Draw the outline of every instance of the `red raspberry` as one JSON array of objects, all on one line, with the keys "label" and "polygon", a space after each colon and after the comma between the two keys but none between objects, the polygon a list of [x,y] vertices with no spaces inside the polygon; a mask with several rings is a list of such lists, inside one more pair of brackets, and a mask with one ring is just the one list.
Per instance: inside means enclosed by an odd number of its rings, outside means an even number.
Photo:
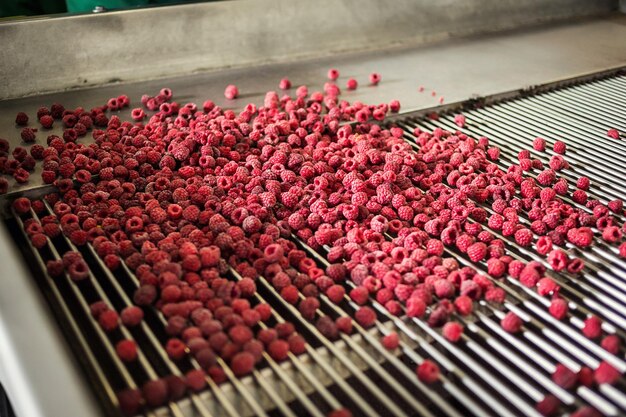
[{"label": "red raspberry", "polygon": [[254,335],[251,330],[247,326],[243,325],[236,325],[230,328],[228,333],[231,340],[235,343],[242,345],[252,339]]},{"label": "red raspberry", "polygon": [[559,320],[561,320],[566,317],[568,310],[568,304],[566,300],[558,298],[553,299],[549,308],[549,311],[552,316]]},{"label": "red raspberry", "polygon": [[72,280],[76,282],[81,281],[89,277],[89,268],[84,260],[80,259],[67,266],[67,270],[69,275]]},{"label": "red raspberry", "polygon": [[553,184],[556,179],[556,176],[553,170],[549,169],[547,169],[538,174],[537,178],[537,182],[542,185],[544,186],[548,186],[552,184]]},{"label": "red raspberry", "polygon": [[470,259],[474,262],[479,262],[485,258],[487,254],[487,245],[481,242],[478,242],[473,244],[467,248],[467,253]]},{"label": "red raspberry", "polygon": [[289,349],[294,355],[298,355],[303,354],[306,350],[306,342],[304,338],[299,334],[294,334],[288,337]]},{"label": "red raspberry", "polygon": [[98,321],[100,325],[106,332],[110,332],[118,328],[119,322],[119,318],[118,313],[112,310],[108,310],[101,313],[98,318]]},{"label": "red raspberry", "polygon": [[334,410],[329,413],[328,413],[327,417],[353,417],[353,415],[349,410],[345,408],[341,408],[341,409]]},{"label": "red raspberry", "polygon": [[138,413],[141,406],[141,399],[142,401],[141,391],[137,389],[127,389],[116,393],[119,404],[120,409],[125,416],[134,416]]},{"label": "red raspberry", "polygon": [[338,285],[334,284],[336,285],[332,285],[327,289],[326,294],[331,301],[337,304],[341,302],[344,298],[345,294],[345,290],[342,285]]},{"label": "red raspberry", "polygon": [[501,288],[494,287],[489,289],[485,292],[485,300],[489,302],[499,304],[503,304],[505,300],[506,296],[506,295],[505,291]]},{"label": "red raspberry", "polygon": [[522,321],[515,313],[511,311],[511,312],[507,313],[501,321],[501,325],[504,330],[510,333],[516,333],[520,331],[523,325]]},{"label": "red raspberry", "polygon": [[185,375],[186,385],[191,391],[198,392],[204,389],[206,385],[206,376],[205,372],[201,369],[195,369],[188,371]]},{"label": "red raspberry", "polygon": [[163,405],[168,400],[169,394],[169,390],[167,382],[162,379],[158,379],[160,380],[155,380],[146,382],[142,387],[143,398],[148,406],[153,407],[157,407]]},{"label": "red raspberry", "polygon": [[398,347],[400,342],[399,337],[397,333],[392,331],[392,332],[381,338],[381,344],[388,350],[394,350]]},{"label": "red raspberry", "polygon": [[426,309],[426,305],[424,301],[420,298],[416,297],[410,297],[406,302],[406,313],[408,317],[415,317],[420,318],[424,316]]},{"label": "red raspberry", "polygon": [[356,304],[361,305],[365,304],[367,301],[369,297],[369,292],[366,287],[361,286],[353,288],[350,292],[350,297]]},{"label": "red raspberry", "polygon": [[339,331],[345,334],[350,334],[352,333],[353,325],[351,317],[343,316],[342,317],[338,317],[335,321],[336,326]]},{"label": "red raspberry", "polygon": [[357,88],[358,84],[358,82],[353,78],[349,78],[346,83],[346,86],[347,90],[354,90]]},{"label": "red raspberry", "polygon": [[533,241],[533,235],[532,233],[529,229],[523,228],[516,231],[514,237],[515,237],[515,241],[521,246],[522,246],[526,247],[531,245]]},{"label": "red raspberry", "polygon": [[143,319],[144,314],[142,309],[136,306],[130,306],[123,309],[120,316],[123,324],[128,327],[137,326]]},{"label": "red raspberry", "polygon": [[473,302],[471,298],[465,295],[461,295],[455,299],[454,304],[456,310],[461,316],[466,316],[472,313],[473,307]]},{"label": "red raspberry", "polygon": [[376,314],[372,308],[365,306],[361,306],[356,312],[354,317],[357,322],[362,326],[366,328],[371,327],[376,321]]},{"label": "red raspberry", "polygon": [[255,362],[254,356],[247,352],[241,352],[234,355],[230,363],[231,369],[236,376],[243,376],[249,374],[253,370]]},{"label": "red raspberry", "polygon": [[552,380],[558,385],[563,388],[568,389],[573,388],[577,381],[577,375],[563,364],[557,364],[555,370],[552,375]]},{"label": "red raspberry", "polygon": [[577,181],[577,185],[576,183],[577,188],[581,189],[582,190],[588,190],[590,185],[590,179],[584,176],[581,176]]},{"label": "red raspberry", "polygon": [[577,203],[581,204],[585,204],[588,198],[586,192],[582,190],[577,190],[572,193],[572,199]]},{"label": "red raspberry", "polygon": [[577,381],[580,385],[590,387],[593,385],[594,381],[593,371],[590,367],[583,366],[578,373],[577,377]]},{"label": "red raspberry", "polygon": [[439,368],[436,363],[426,359],[417,367],[416,372],[419,380],[425,383],[430,384],[436,382],[439,378],[440,373]]},{"label": "red raspberry", "polygon": [[371,85],[378,85],[378,84],[381,80],[381,75],[377,73],[371,73],[369,76],[369,80]]},{"label": "red raspberry", "polygon": [[620,347],[620,340],[618,336],[616,335],[609,335],[605,337],[604,337],[601,342],[601,346],[607,351],[612,354],[617,355],[619,351]]},{"label": "red raspberry", "polygon": [[550,295],[555,293],[559,290],[559,286],[551,278],[545,277],[539,280],[537,284],[537,290],[539,294],[543,296]]},{"label": "red raspberry", "polygon": [[137,359],[137,348],[136,343],[132,340],[122,340],[116,344],[116,351],[121,360],[125,362],[131,362]]},{"label": "red raspberry", "polygon": [[238,88],[234,85],[228,85],[225,90],[224,95],[226,99],[231,100],[235,99],[239,96],[239,92]]},{"label": "red raspberry", "polygon": [[538,137],[534,139],[533,144],[533,149],[534,149],[541,152],[545,151],[546,145],[546,140]]},{"label": "red raspberry", "polygon": [[602,322],[599,318],[595,316],[591,316],[584,321],[584,326],[582,330],[583,334],[590,339],[595,339],[600,337],[602,333]]},{"label": "red raspberry", "polygon": [[455,343],[460,340],[464,330],[463,325],[457,322],[450,321],[445,324],[442,329],[442,335],[449,341]]},{"label": "red raspberry", "polygon": [[506,272],[507,268],[505,264],[503,262],[496,258],[492,258],[487,261],[488,271],[489,275],[490,275],[497,278],[502,276]]},{"label": "red raspberry", "polygon": [[50,115],[43,115],[39,120],[39,121],[43,128],[49,129],[53,126],[54,120]]},{"label": "red raspberry", "polygon": [[181,340],[176,338],[172,338],[167,341],[166,346],[166,351],[169,357],[174,360],[179,360],[186,356],[186,347],[185,343]]},{"label": "red raspberry", "polygon": [[283,340],[278,339],[271,342],[268,347],[267,350],[269,354],[274,360],[279,361],[283,361],[288,358],[289,348],[289,343]]},{"label": "red raspberry", "polygon": [[598,384],[605,384],[603,383],[611,384],[615,383],[621,376],[620,372],[607,362],[602,361],[598,367],[594,372],[594,378]]},{"label": "red raspberry", "polygon": [[543,416],[548,417],[556,416],[558,412],[559,408],[561,404],[560,400],[553,395],[549,394],[544,397],[544,399],[537,403],[535,407],[538,412]]},{"label": "red raspberry", "polygon": [[621,214],[623,210],[623,201],[618,199],[610,201],[607,205],[607,207],[613,212],[617,214]]},{"label": "red raspberry", "polygon": [[31,203],[29,199],[25,197],[20,197],[15,200],[14,201],[12,205],[17,214],[24,214],[30,211],[31,205]]},{"label": "red raspberry", "polygon": [[537,240],[536,244],[536,248],[538,253],[542,255],[546,255],[548,253],[552,250],[552,241],[550,237],[546,236],[542,236]]},{"label": "red raspberry", "polygon": [[559,154],[565,154],[566,152],[566,145],[564,142],[556,140],[553,146],[553,151]]},{"label": "red raspberry", "polygon": [[614,243],[622,239],[622,233],[619,228],[620,227],[615,226],[607,226],[602,232],[602,236],[604,240],[610,243]]},{"label": "red raspberry", "polygon": [[464,115],[460,114],[456,115],[455,114],[454,120],[455,124],[460,127],[462,128],[465,127],[466,123],[466,118]]},{"label": "red raspberry", "polygon": [[614,139],[618,139],[620,138],[620,134],[618,130],[612,128],[607,131],[607,136],[610,138]]},{"label": "red raspberry", "polygon": [[568,266],[569,259],[566,253],[560,249],[556,249],[551,251],[548,255],[548,261],[553,269],[558,272],[563,270]]},{"label": "red raspberry", "polygon": [[18,112],[15,119],[15,123],[19,126],[23,126],[27,125],[29,118],[27,114],[23,112]]}]

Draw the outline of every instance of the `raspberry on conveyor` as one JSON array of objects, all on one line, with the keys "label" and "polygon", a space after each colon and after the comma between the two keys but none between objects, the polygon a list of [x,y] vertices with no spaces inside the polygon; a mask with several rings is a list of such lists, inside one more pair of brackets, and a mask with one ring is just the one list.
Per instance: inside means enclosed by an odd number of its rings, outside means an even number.
[{"label": "raspberry on conveyor", "polygon": [[[277,362],[305,351],[305,341],[288,322],[263,330],[258,323],[270,323],[271,307],[255,303],[256,283],[261,275],[325,336],[333,339],[353,331],[353,321],[366,328],[377,322],[377,314],[368,304],[373,298],[386,307],[389,313],[424,320],[451,342],[460,342],[465,328],[456,318],[473,314],[474,302],[484,300],[497,309],[507,298],[501,282],[508,275],[544,297],[551,297],[549,312],[561,321],[571,314],[557,283],[545,270],[579,272],[585,264],[563,251],[568,242],[584,250],[600,237],[591,227],[598,227],[605,242],[626,251],[615,215],[624,212],[621,200],[604,204],[588,195],[589,180],[581,176],[570,198],[588,210],[567,203],[568,183],[558,176],[567,165],[565,142],[555,141],[548,169],[526,149],[519,154],[519,164],[503,168],[499,150],[484,137],[476,139],[460,132],[414,130],[418,151],[405,141],[403,129],[370,123],[400,109],[399,101],[374,105],[339,100],[338,71],[330,69],[324,91],[309,94],[307,86],[297,87],[294,97],[268,92],[261,107],[250,103],[239,113],[221,108],[208,99],[202,106],[177,103],[169,88],[141,99],[144,108],[133,109],[133,124],[109,112],[131,105],[127,96],[119,96],[92,110],[68,110],[56,104],[36,115],[44,127],[59,118],[66,129],[62,137],[48,137],[48,147],[30,151],[16,149],[4,169],[32,171],[36,159],[43,159],[43,180],[59,190],[45,197],[55,213],[47,224],[29,226],[29,236],[37,248],[63,233],[79,248],[88,243],[113,271],[123,261],[135,274],[140,282],[131,306],[118,313],[106,307],[95,318],[106,332],[114,332],[120,325],[137,327],[143,319],[143,309],[154,308],[167,320],[167,353],[175,362],[194,358],[203,367],[184,376],[185,389],[202,390],[207,376],[219,383],[226,377],[215,358],[222,357],[237,377],[251,373],[265,350]],[[183,388],[164,379],[147,382],[141,390],[120,391],[120,405],[125,410],[135,410],[140,402],[157,407]],[[47,269],[54,278],[66,273],[77,282],[88,278],[88,268],[78,253],[67,253],[61,262],[48,262]],[[319,316],[321,293],[337,304],[349,299],[359,306],[353,318]],[[545,262],[524,262],[509,254],[509,241],[548,258]],[[440,379],[438,365],[427,358],[417,368],[417,377],[428,384]],[[294,244],[292,235],[326,256],[331,266],[320,265]],[[620,374],[604,362],[593,372],[597,383],[613,383]],[[558,364],[553,378],[568,389],[574,386],[576,375]],[[602,337],[601,324],[590,316],[581,332],[596,341]],[[510,312],[500,323],[507,332],[518,333],[523,321]],[[20,197],[12,203],[17,214],[26,215],[36,203]],[[600,343],[609,352],[619,351],[620,339],[609,334]],[[124,360],[133,360],[133,347],[124,341],[117,350]],[[391,333],[380,342],[390,350],[401,342]],[[238,98],[238,87],[229,84],[224,93],[229,101]],[[534,151],[546,152],[547,141],[538,137],[532,144]],[[448,252],[456,252],[476,267],[461,266]],[[96,143],[90,147],[79,142],[89,129]],[[348,79],[346,89],[357,88],[357,80]],[[238,281],[229,276],[230,267],[243,278]],[[292,84],[284,78],[278,87],[287,90]],[[454,120],[462,128],[466,119],[459,114]],[[28,123],[27,115],[18,115],[19,125]],[[377,85],[381,76],[372,73],[370,82]],[[537,405],[546,408],[558,407],[549,401]]]}]

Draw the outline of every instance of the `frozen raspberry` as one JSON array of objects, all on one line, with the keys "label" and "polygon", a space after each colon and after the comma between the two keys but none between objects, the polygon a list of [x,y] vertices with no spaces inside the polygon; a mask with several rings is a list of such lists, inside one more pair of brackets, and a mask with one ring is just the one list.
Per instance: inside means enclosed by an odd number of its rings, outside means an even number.
[{"label": "frozen raspberry", "polygon": [[500,277],[505,274],[507,268],[505,264],[503,262],[496,258],[492,258],[487,261],[488,271],[489,275],[490,275],[497,278]]},{"label": "frozen raspberry", "polygon": [[181,340],[176,338],[172,338],[167,341],[165,348],[168,355],[171,359],[175,360],[179,360],[186,356],[186,347],[185,343]]},{"label": "frozen raspberry", "polygon": [[336,326],[339,331],[345,334],[350,334],[352,333],[353,325],[351,317],[343,316],[342,317],[338,317],[335,321]]},{"label": "frozen raspberry", "polygon": [[116,351],[121,360],[125,362],[131,362],[137,359],[137,348],[136,343],[132,340],[122,340],[116,344]]},{"label": "frozen raspberry", "polygon": [[239,92],[238,88],[234,85],[228,85],[225,90],[224,95],[226,99],[231,100],[238,98]]},{"label": "frozen raspberry", "polygon": [[381,338],[381,344],[388,350],[394,350],[398,347],[400,342],[398,334],[395,332],[391,332],[385,336]]},{"label": "frozen raspberry", "polygon": [[289,349],[294,355],[298,355],[303,354],[306,350],[306,342],[303,336],[295,333],[289,336],[287,340],[289,344]]},{"label": "frozen raspberry", "polygon": [[533,144],[533,149],[534,149],[541,152],[545,151],[546,145],[546,140],[538,137],[534,139]]},{"label": "frozen raspberry", "polygon": [[548,261],[551,265],[552,269],[558,272],[563,270],[567,267],[569,260],[567,255],[562,249],[556,249],[551,251],[548,255]]},{"label": "frozen raspberry", "polygon": [[255,358],[251,353],[245,352],[241,352],[234,355],[231,361],[230,365],[233,372],[236,376],[243,376],[249,374],[253,370],[255,362]]},{"label": "frozen raspberry", "polygon": [[71,264],[67,268],[68,273],[71,279],[76,282],[81,281],[89,277],[89,269],[85,261],[80,259]]},{"label": "frozen raspberry", "polygon": [[45,128],[48,129],[52,128],[54,121],[54,119],[49,115],[43,115],[39,120],[40,124]]},{"label": "frozen raspberry", "polygon": [[610,201],[607,205],[607,207],[613,212],[617,214],[621,214],[623,210],[623,201],[618,199]]},{"label": "frozen raspberry", "polygon": [[356,304],[361,305],[365,304],[367,301],[369,297],[369,292],[366,287],[361,286],[353,288],[350,292],[350,297]]},{"label": "frozen raspberry", "polygon": [[347,90],[354,90],[357,88],[358,84],[358,82],[353,78],[349,78],[346,83],[346,86]]},{"label": "frozen raspberry", "polygon": [[554,294],[559,290],[559,286],[552,279],[548,277],[544,277],[539,280],[537,284],[537,290],[539,294],[543,296],[548,295]]},{"label": "frozen raspberry", "polygon": [[607,226],[602,232],[602,236],[604,240],[610,243],[614,243],[622,239],[622,233],[619,227],[615,226]]},{"label": "frozen raspberry", "polygon": [[620,134],[618,130],[616,129],[609,129],[607,132],[607,136],[610,138],[614,139],[618,139],[620,138]]},{"label": "frozen raspberry", "polygon": [[196,369],[188,371],[185,375],[186,385],[191,391],[198,392],[204,389],[206,385],[206,376],[205,372],[201,369]]},{"label": "frozen raspberry", "polygon": [[112,310],[108,310],[101,313],[98,318],[98,321],[103,330],[110,332],[118,328],[119,322],[119,318],[118,313]]},{"label": "frozen raspberry", "polygon": [[481,242],[477,242],[468,247],[467,252],[470,259],[474,262],[478,262],[482,260],[486,257],[487,253],[487,245]]},{"label": "frozen raspberry", "polygon": [[501,321],[501,325],[504,330],[510,333],[516,333],[520,331],[523,325],[522,320],[512,311],[507,313]]},{"label": "frozen raspberry", "polygon": [[576,228],[567,231],[567,237],[570,242],[577,246],[582,247],[586,247],[592,244],[593,238],[593,233],[591,229],[587,227]]},{"label": "frozen raspberry", "polygon": [[581,385],[585,386],[590,387],[594,384],[594,373],[592,369],[588,367],[584,366],[583,366],[578,373],[577,378],[577,382]]},{"label": "frozen raspberry", "polygon": [[141,406],[142,395],[140,390],[136,389],[127,389],[116,393],[119,404],[120,409],[124,415],[129,417],[134,416],[138,413]]},{"label": "frozen raspberry", "polygon": [[620,340],[618,336],[616,335],[609,335],[605,337],[604,337],[601,342],[601,346],[607,351],[615,355],[617,355],[619,351],[620,345]]},{"label": "frozen raspberry", "polygon": [[426,305],[424,301],[420,298],[416,297],[410,297],[406,302],[406,313],[408,317],[416,318],[414,317],[420,318],[424,316],[426,309]]},{"label": "frozen raspberry", "polygon": [[125,326],[130,327],[138,325],[143,319],[144,314],[142,309],[136,306],[129,306],[122,310],[120,315],[122,322]]},{"label": "frozen raspberry", "polygon": [[577,180],[576,187],[582,190],[588,190],[590,185],[590,181],[589,178],[582,176]]},{"label": "frozen raspberry", "polygon": [[345,408],[341,408],[341,409],[334,410],[329,413],[328,413],[327,417],[353,417],[353,415],[350,410],[349,410]]},{"label": "frozen raspberry", "polygon": [[550,314],[557,319],[561,320],[566,317],[568,310],[568,304],[566,300],[558,298],[553,299],[549,309]]},{"label": "frozen raspberry", "polygon": [[12,205],[17,214],[24,214],[30,211],[31,205],[31,203],[29,199],[25,197],[20,197],[15,200],[14,201]]},{"label": "frozen raspberry", "polygon": [[148,406],[153,407],[157,407],[163,405],[168,400],[169,394],[169,390],[167,382],[162,379],[158,379],[160,380],[155,380],[146,382],[142,387],[143,398]]},{"label": "frozen raspberry", "polygon": [[19,126],[24,126],[28,124],[29,117],[28,117],[26,113],[22,112],[18,112],[15,119],[15,123]]},{"label": "frozen raspberry", "polygon": [[357,322],[362,326],[366,328],[371,327],[375,323],[377,318],[374,310],[367,306],[361,306],[356,312],[354,317]]},{"label": "frozen raspberry", "polygon": [[184,379],[177,375],[169,375],[164,378],[168,386],[169,396],[170,401],[176,401],[182,398],[185,394],[187,390],[187,386]]},{"label": "frozen raspberry", "polygon": [[308,320],[313,320],[315,317],[317,309],[321,306],[317,298],[313,297],[307,297],[301,301],[298,306],[298,309],[303,317]]},{"label": "frozen raspberry", "polygon": [[445,324],[442,329],[442,333],[445,338],[449,341],[455,343],[460,340],[464,330],[463,325],[457,322],[450,321]]},{"label": "frozen raspberry", "polygon": [[436,363],[426,359],[417,367],[416,372],[419,380],[425,383],[430,384],[436,382],[439,378],[440,373],[439,368]]},{"label": "frozen raspberry", "polygon": [[608,384],[612,384],[618,380],[621,376],[620,372],[607,362],[602,361],[598,367],[594,372],[594,376],[595,380],[598,384],[602,384],[606,383]]},{"label": "frozen raspberry", "polygon": [[270,356],[275,360],[280,362],[285,360],[288,356],[290,349],[289,342],[279,339],[273,341],[268,345],[267,350]]},{"label": "frozen raspberry", "polygon": [[601,336],[602,332],[602,322],[599,318],[595,316],[591,316],[584,321],[584,326],[582,330],[583,334],[587,337],[591,339],[595,339]]},{"label": "frozen raspberry", "polygon": [[535,407],[540,414],[545,417],[549,417],[556,416],[559,410],[561,403],[559,399],[553,395],[549,394],[544,397],[544,399],[537,403]]},{"label": "frozen raspberry", "polygon": [[326,294],[331,301],[337,304],[341,302],[344,298],[345,294],[345,290],[342,285],[338,285],[334,284],[336,285],[332,285],[326,290]]},{"label": "frozen raspberry", "polygon": [[515,241],[521,246],[522,246],[526,247],[531,245],[533,241],[533,235],[532,233],[529,229],[523,228],[516,231],[514,237],[515,237]]},{"label": "frozen raspberry", "polygon": [[553,146],[553,151],[557,153],[558,154],[565,154],[566,152],[566,145],[564,142],[556,140]]},{"label": "frozen raspberry", "polygon": [[577,380],[577,375],[563,364],[557,364],[555,370],[552,375],[552,380],[558,385],[563,388],[568,389],[572,388],[576,384]]},{"label": "frozen raspberry", "polygon": [[472,313],[473,307],[473,302],[471,298],[465,295],[461,295],[455,299],[454,304],[456,310],[461,316],[466,316]]}]

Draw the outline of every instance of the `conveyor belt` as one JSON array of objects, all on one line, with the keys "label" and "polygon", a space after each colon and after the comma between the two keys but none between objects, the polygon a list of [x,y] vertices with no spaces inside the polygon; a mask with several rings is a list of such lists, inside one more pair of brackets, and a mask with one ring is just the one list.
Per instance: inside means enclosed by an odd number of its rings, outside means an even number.
[{"label": "conveyor belt", "polygon": [[[556,320],[546,311],[550,301],[511,277],[492,281],[507,293],[503,309],[483,301],[470,317],[453,317],[467,328],[460,343],[452,344],[423,320],[394,316],[374,300],[370,300],[379,317],[373,329],[365,329],[355,323],[353,336],[341,335],[338,341],[328,340],[291,305],[285,302],[265,278],[260,277],[254,303],[268,302],[273,308],[273,322],[292,321],[309,342],[307,352],[278,364],[266,353],[262,364],[252,375],[238,379],[223,360],[219,363],[226,371],[227,381],[219,385],[207,377],[207,389],[158,410],[144,409],[147,416],[263,416],[322,416],[344,405],[356,415],[439,416],[539,416],[534,406],[550,393],[562,401],[561,413],[569,413],[588,403],[608,417],[626,414],[626,380],[623,376],[616,384],[566,391],[549,378],[558,362],[576,370],[585,365],[593,369],[606,360],[623,374],[626,370],[623,345],[615,357],[581,334],[582,322],[590,313],[602,319],[605,333],[626,337],[626,262],[619,257],[617,249],[597,240],[592,248],[581,251],[568,243],[562,248],[586,262],[582,275],[550,272],[570,306],[570,313],[565,321]],[[7,221],[15,239],[30,263],[34,276],[50,302],[105,409],[110,415],[117,407],[116,391],[140,386],[147,380],[172,374],[179,375],[199,366],[192,358],[173,363],[164,351],[166,319],[156,310],[149,311],[140,327],[105,334],[90,315],[89,304],[102,299],[119,311],[132,303],[132,294],[140,283],[127,266],[110,272],[89,244],[78,249],[64,235],[49,241],[40,251],[29,245],[22,222],[53,212],[47,204],[45,214],[30,213]],[[567,142],[570,167],[560,173],[571,185],[583,174],[592,180],[590,196],[603,202],[626,197],[626,143],[606,138],[608,128],[626,129],[626,76],[618,76],[505,101],[463,112],[468,120],[463,132],[475,137],[485,136],[502,151],[497,164],[504,169],[517,162],[517,154],[539,136],[546,138],[550,148],[556,139]],[[54,280],[45,274],[45,261],[58,258],[68,250],[80,251],[90,266],[91,279],[75,284],[66,275]],[[393,122],[405,130],[405,139],[417,149],[413,132],[416,127],[429,131],[438,128],[455,131],[454,114],[441,114],[438,119],[407,115]],[[338,306],[321,294],[317,316],[353,316],[358,306],[347,297]],[[435,361],[443,371],[440,383],[428,386],[418,380],[413,369],[426,358]],[[495,236],[505,241],[510,255],[524,261],[536,260],[549,267],[544,257],[491,229]],[[120,361],[114,351],[115,342],[123,338],[136,340],[139,347],[139,360],[129,365]],[[524,321],[522,333],[510,335],[498,323],[507,311],[513,311]],[[380,337],[394,330],[401,335],[400,349],[390,353],[380,343]],[[322,266],[327,265],[325,248],[317,252],[293,235],[292,240]],[[486,264],[472,264],[465,254],[446,248],[446,255],[486,273]],[[532,151],[532,157],[548,164],[547,154]],[[520,215],[520,223],[530,225],[529,218]],[[233,269],[228,279],[242,279]],[[356,285],[346,280],[345,286],[348,291]],[[565,197],[569,204],[589,210]],[[482,205],[491,214],[491,205]]]}]

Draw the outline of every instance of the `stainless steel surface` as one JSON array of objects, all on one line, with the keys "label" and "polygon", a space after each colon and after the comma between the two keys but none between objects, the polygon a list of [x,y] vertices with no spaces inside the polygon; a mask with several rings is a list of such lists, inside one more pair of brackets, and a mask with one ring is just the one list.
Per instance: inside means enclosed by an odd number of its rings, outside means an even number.
[{"label": "stainless steel surface", "polygon": [[63,417],[71,413],[78,416],[94,417],[103,415],[68,345],[52,315],[45,299],[33,279],[23,279],[32,275],[25,268],[18,250],[14,245],[3,224],[0,228],[0,251],[2,255],[0,279],[3,289],[0,293],[0,378],[17,416],[48,417]]},{"label": "stainless steel surface", "polygon": [[305,58],[316,58],[349,51],[383,49],[400,45],[414,45],[439,40],[606,13],[618,9],[618,0],[451,0],[436,2],[425,0],[326,0],[314,2],[303,0],[239,0],[184,5],[19,21],[0,24],[0,98],[16,97],[91,85],[100,85],[123,81],[138,81],[210,70],[264,64],[274,62],[292,62]]},{"label": "stainless steel surface", "polygon": [[[49,106],[54,102],[60,102],[70,109],[81,105],[88,109],[105,104],[109,98],[127,93],[131,99],[131,108],[138,105],[142,94],[155,94],[164,86],[172,88],[175,100],[181,103],[193,101],[198,104],[209,98],[225,108],[240,109],[250,102],[261,104],[266,91],[278,89],[278,82],[283,77],[288,76],[293,84],[292,95],[297,85],[308,85],[311,91],[322,89],[328,68],[335,67],[341,71],[340,88],[348,77],[356,77],[361,85],[356,91],[343,91],[342,98],[370,103],[388,102],[399,98],[405,111],[436,106],[442,96],[447,104],[478,96],[486,96],[626,64],[626,15],[615,15],[611,17],[559,24],[551,26],[451,41],[418,48],[414,47],[336,56],[294,63],[235,69],[182,77],[93,88],[12,100],[0,101],[0,136],[9,140],[12,147],[25,146],[14,123],[17,111],[25,111],[31,118],[30,126],[38,126],[35,115],[39,106]],[[18,185],[12,181],[9,192],[18,192],[42,186],[39,164],[26,184]],[[226,100],[223,95],[225,86],[231,83],[237,84],[242,95],[237,100]],[[52,130],[40,129],[37,133],[37,143],[43,144],[48,134],[62,134],[58,121]],[[367,86],[367,76],[374,71],[381,73],[383,78],[379,87]],[[128,110],[120,112],[121,117],[128,118]],[[89,134],[80,141],[87,142],[92,139]],[[420,85],[426,88],[421,94],[418,90]]]}]

